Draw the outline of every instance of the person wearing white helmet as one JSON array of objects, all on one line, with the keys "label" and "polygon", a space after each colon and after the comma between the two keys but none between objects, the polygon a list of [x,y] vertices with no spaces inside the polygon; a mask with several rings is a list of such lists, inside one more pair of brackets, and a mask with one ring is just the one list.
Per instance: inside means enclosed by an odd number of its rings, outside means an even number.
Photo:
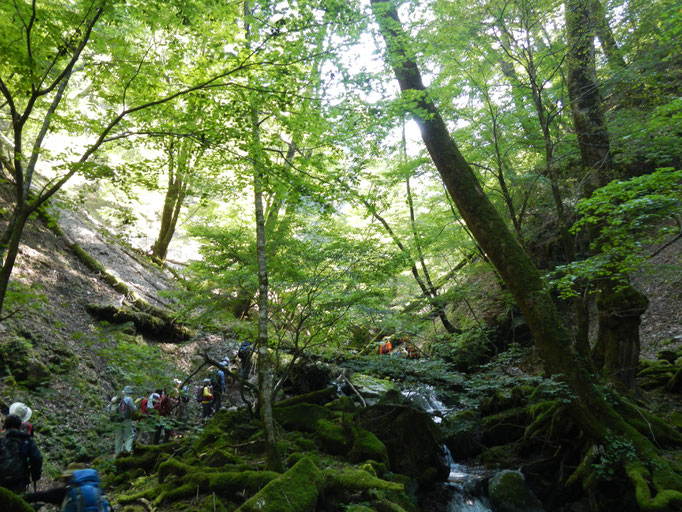
[{"label": "person wearing white helmet", "polygon": [[15,415],[19,417],[22,422],[20,430],[28,434],[33,438],[33,428],[32,424],[28,422],[32,415],[32,410],[25,404],[21,402],[16,402],[11,404],[9,408],[9,415]]}]

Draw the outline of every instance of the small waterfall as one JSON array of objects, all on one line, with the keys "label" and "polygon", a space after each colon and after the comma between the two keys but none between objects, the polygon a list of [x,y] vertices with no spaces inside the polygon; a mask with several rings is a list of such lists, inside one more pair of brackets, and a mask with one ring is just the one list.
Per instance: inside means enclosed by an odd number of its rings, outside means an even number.
[{"label": "small waterfall", "polygon": [[445,444],[443,447],[445,458],[450,467],[450,472],[447,485],[453,488],[452,498],[448,504],[446,512],[491,512],[487,498],[480,496],[481,492],[481,482],[485,476],[470,472],[468,468],[455,462],[450,451]]},{"label": "small waterfall", "polygon": [[424,410],[431,415],[434,422],[439,424],[442,420],[442,418],[451,410],[443,402],[439,400],[432,386],[425,386],[414,390],[406,389],[402,391],[402,394],[416,405]]}]

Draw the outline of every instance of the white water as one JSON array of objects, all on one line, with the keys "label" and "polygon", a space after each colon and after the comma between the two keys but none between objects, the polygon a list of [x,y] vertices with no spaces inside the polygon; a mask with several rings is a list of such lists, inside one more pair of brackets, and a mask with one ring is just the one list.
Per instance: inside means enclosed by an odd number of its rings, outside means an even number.
[{"label": "white water", "polygon": [[406,389],[402,391],[403,396],[409,399],[415,404],[427,412],[432,418],[435,423],[440,423],[442,419],[450,410],[443,402],[438,399],[434,390],[431,386],[426,386],[413,390]]},{"label": "white water", "polygon": [[443,449],[445,454],[445,458],[450,467],[450,473],[448,479],[449,485],[454,486],[454,492],[451,501],[449,502],[447,512],[492,512],[486,499],[473,496],[466,489],[466,483],[478,477],[475,475],[471,475],[465,466],[455,463],[448,447],[444,444]]}]

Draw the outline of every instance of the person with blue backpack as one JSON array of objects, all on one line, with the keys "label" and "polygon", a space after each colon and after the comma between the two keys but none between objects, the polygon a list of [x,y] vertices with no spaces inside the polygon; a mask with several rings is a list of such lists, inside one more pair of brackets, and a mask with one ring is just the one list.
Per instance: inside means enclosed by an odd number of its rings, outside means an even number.
[{"label": "person with blue backpack", "polygon": [[66,485],[49,489],[45,491],[32,493],[25,496],[25,500],[36,508],[45,504],[51,504],[60,506],[60,512],[111,512],[111,507],[101,488],[98,472],[94,469],[88,468],[86,464],[80,463],[70,463],[58,479],[66,482]]}]

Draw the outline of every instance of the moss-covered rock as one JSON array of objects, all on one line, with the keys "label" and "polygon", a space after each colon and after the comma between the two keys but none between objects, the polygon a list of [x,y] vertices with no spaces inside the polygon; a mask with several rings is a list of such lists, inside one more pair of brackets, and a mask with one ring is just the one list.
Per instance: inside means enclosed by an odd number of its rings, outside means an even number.
[{"label": "moss-covered rock", "polygon": [[241,512],[314,512],[319,494],[324,485],[324,477],[322,473],[308,457],[304,457],[284,474],[269,483],[255,495],[243,504],[237,511]]},{"label": "moss-covered rock", "polygon": [[437,468],[435,478],[441,481],[445,480],[449,473],[449,468],[444,459],[441,446],[440,433],[429,415],[424,411],[402,404],[380,403],[357,412],[359,425],[371,432],[386,446],[391,470],[415,478],[420,477],[428,467]]},{"label": "moss-covered rock", "polygon": [[359,373],[355,373],[350,377],[350,381],[360,394],[366,397],[375,398],[379,398],[391,390],[398,391],[398,386],[394,383],[386,379],[382,379]]},{"label": "moss-covered rock", "polygon": [[337,394],[337,391],[335,387],[326,387],[326,388],[295,396],[291,398],[277,402],[273,405],[276,407],[289,407],[303,403],[323,405],[329,402],[335,398]]},{"label": "moss-covered rock", "polygon": [[36,512],[33,508],[19,496],[0,486],[0,503],[3,512]]},{"label": "moss-covered rock", "polygon": [[545,512],[542,504],[528,487],[522,473],[518,471],[505,470],[497,473],[489,480],[488,487],[489,498],[493,507],[496,512]]},{"label": "moss-covered rock", "polygon": [[343,426],[338,423],[323,419],[319,419],[316,424],[316,438],[321,449],[326,452],[335,455],[341,455],[345,454],[351,449],[352,441],[350,437],[350,433]]},{"label": "moss-covered rock", "polygon": [[307,403],[301,403],[291,406],[273,408],[273,415],[276,421],[286,429],[296,430],[300,430],[304,432],[315,432],[317,429],[317,422],[321,419],[328,420],[332,420],[335,416],[333,412],[321,406]]},{"label": "moss-covered rock", "polygon": [[352,426],[351,431],[353,440],[353,444],[348,456],[352,462],[358,462],[370,459],[386,464],[389,463],[388,453],[385,445],[380,441],[378,437],[371,432],[361,427],[356,426]]},{"label": "moss-covered rock", "polygon": [[351,469],[335,470],[329,469],[324,471],[324,475],[326,480],[327,488],[331,490],[336,490],[355,491],[371,489],[379,489],[393,491],[403,491],[404,487],[402,484],[380,479],[368,472],[360,469]]},{"label": "moss-covered rock", "polygon": [[494,446],[484,450],[484,451],[474,459],[483,466],[492,467],[507,467],[512,466],[517,459],[519,448],[517,443],[511,443],[513,444],[506,445]]},{"label": "moss-covered rock", "polygon": [[30,340],[21,336],[16,336],[0,344],[0,374],[11,374],[15,381],[30,388],[34,388],[44,384],[49,381],[51,377],[51,373],[45,364],[43,364],[37,355]]}]

